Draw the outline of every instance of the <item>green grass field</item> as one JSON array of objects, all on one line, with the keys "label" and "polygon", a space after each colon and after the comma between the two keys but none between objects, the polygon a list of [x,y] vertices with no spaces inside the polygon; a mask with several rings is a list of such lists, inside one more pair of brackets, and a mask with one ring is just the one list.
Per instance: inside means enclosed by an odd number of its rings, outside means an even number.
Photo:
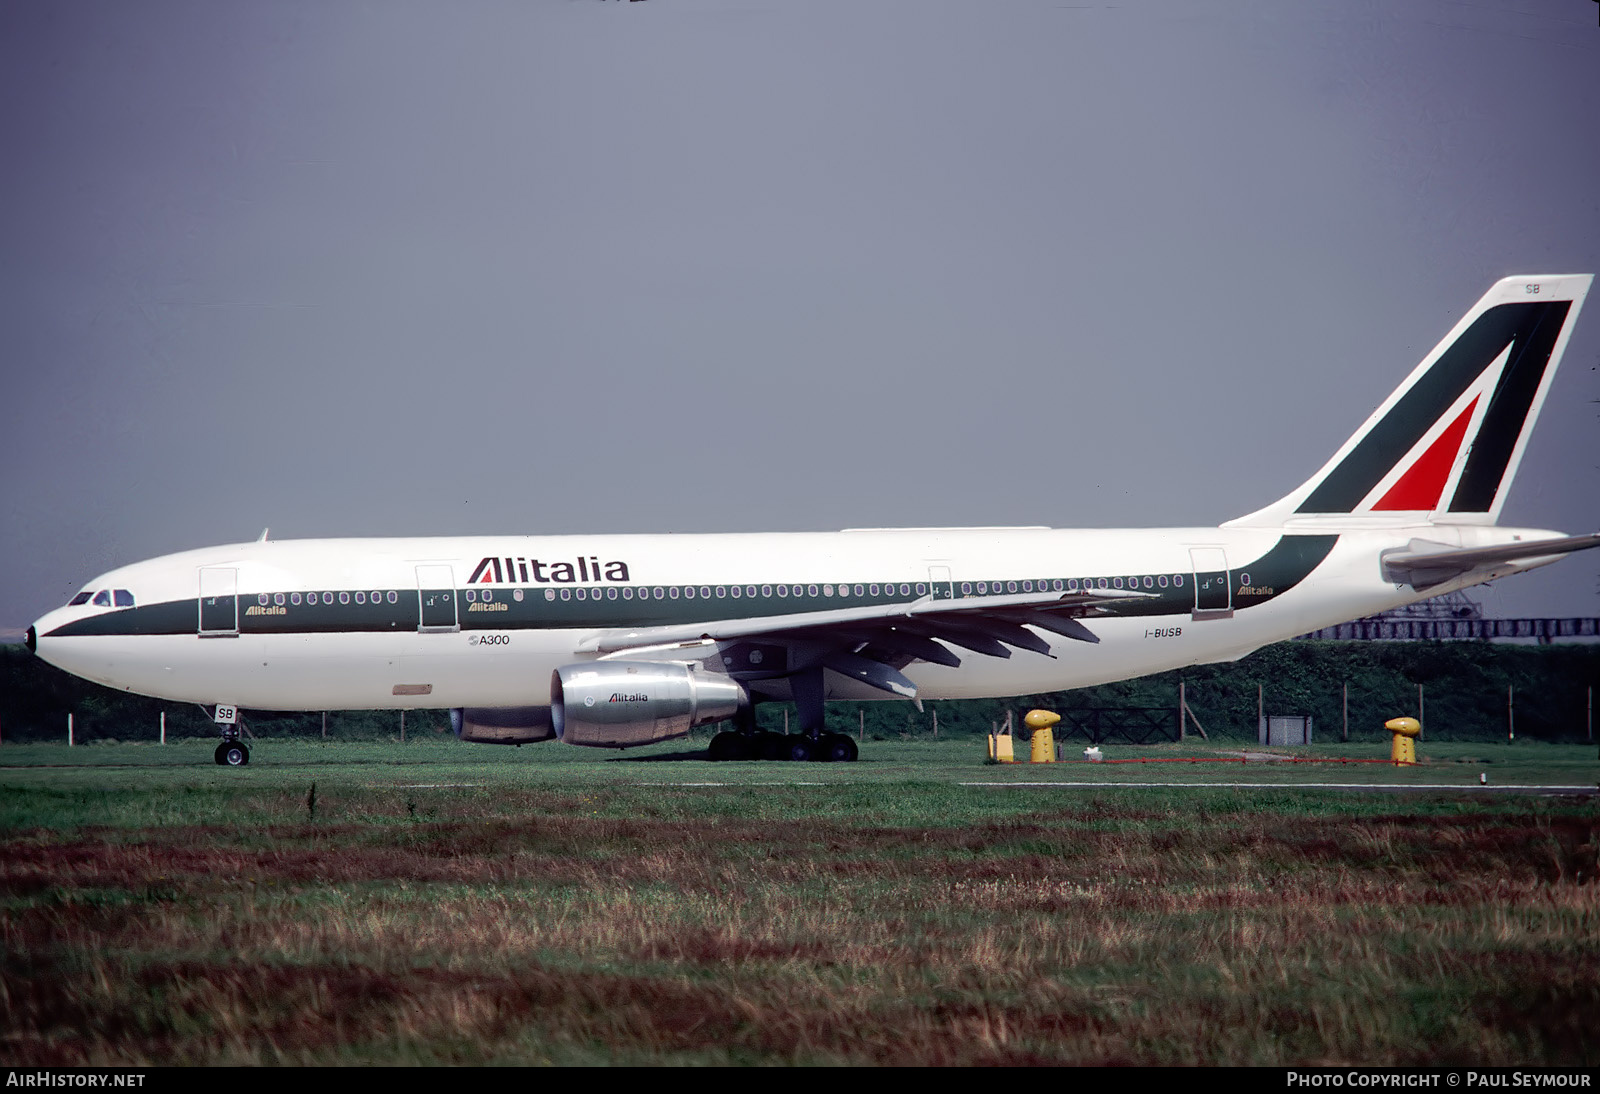
[{"label": "green grass field", "polygon": [[[0,1060],[7,1064],[554,1062],[559,1063],[1597,1063],[1592,1019],[1600,1010],[1600,817],[1592,794],[1487,795],[1479,786],[1593,786],[1600,771],[1592,745],[1422,745],[1420,767],[1267,763],[986,765],[982,740],[867,742],[857,765],[707,764],[701,740],[617,755],[550,744],[505,750],[428,740],[405,744],[263,741],[247,769],[214,767],[210,743],[0,746]],[[1108,758],[1221,755],[1241,748],[1182,745],[1104,748]],[[1259,786],[1325,782],[1457,787],[1404,793]],[[1317,747],[1323,756],[1383,757],[1386,743]],[[1108,785],[1130,781],[1213,784],[1153,789]],[[1006,789],[1008,781],[1091,784]]]}]

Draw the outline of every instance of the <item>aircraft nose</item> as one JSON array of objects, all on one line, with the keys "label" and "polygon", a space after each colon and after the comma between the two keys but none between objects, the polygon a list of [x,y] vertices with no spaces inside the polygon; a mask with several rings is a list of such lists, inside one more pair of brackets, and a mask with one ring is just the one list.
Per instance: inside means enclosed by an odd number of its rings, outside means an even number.
[{"label": "aircraft nose", "polygon": [[30,625],[26,632],[25,643],[30,653],[36,653],[37,649],[37,635],[35,627]]}]

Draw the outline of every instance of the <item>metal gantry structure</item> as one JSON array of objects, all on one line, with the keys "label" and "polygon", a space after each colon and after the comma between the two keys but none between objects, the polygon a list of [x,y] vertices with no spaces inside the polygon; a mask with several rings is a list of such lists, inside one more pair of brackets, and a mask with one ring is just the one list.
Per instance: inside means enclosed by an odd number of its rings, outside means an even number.
[{"label": "metal gantry structure", "polygon": [[1484,640],[1499,638],[1535,639],[1542,645],[1564,638],[1600,637],[1600,618],[1593,617],[1496,619],[1484,617],[1480,606],[1463,592],[1457,591],[1377,615],[1324,628],[1299,636],[1303,639],[1346,640]]}]

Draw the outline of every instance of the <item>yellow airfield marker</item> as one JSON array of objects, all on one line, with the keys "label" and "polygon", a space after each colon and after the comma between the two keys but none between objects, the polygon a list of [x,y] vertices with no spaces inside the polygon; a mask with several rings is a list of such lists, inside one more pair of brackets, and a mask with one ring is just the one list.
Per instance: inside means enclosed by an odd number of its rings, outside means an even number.
[{"label": "yellow airfield marker", "polygon": [[1417,719],[1409,717],[1400,717],[1386,721],[1385,726],[1393,735],[1391,753],[1391,761],[1397,765],[1416,765],[1415,738],[1421,734],[1421,726]]},{"label": "yellow airfield marker", "polygon": [[1061,721],[1060,716],[1052,712],[1040,709],[1033,709],[1022,719],[1033,731],[1031,738],[1030,763],[1054,763],[1056,758],[1052,727]]}]

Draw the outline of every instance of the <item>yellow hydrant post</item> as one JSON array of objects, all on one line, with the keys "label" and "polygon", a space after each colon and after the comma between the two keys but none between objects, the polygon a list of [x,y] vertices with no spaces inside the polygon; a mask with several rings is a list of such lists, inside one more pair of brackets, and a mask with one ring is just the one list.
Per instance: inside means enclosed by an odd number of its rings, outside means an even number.
[{"label": "yellow hydrant post", "polygon": [[1060,716],[1052,712],[1040,709],[1036,709],[1029,712],[1023,720],[1033,731],[1031,739],[1030,762],[1037,763],[1048,763],[1055,762],[1055,751],[1052,727],[1060,721]]},{"label": "yellow hydrant post", "polygon": [[1391,761],[1397,765],[1413,765],[1417,762],[1415,752],[1415,738],[1420,735],[1421,727],[1417,719],[1405,717],[1388,720],[1384,726],[1393,734],[1391,754]]}]

